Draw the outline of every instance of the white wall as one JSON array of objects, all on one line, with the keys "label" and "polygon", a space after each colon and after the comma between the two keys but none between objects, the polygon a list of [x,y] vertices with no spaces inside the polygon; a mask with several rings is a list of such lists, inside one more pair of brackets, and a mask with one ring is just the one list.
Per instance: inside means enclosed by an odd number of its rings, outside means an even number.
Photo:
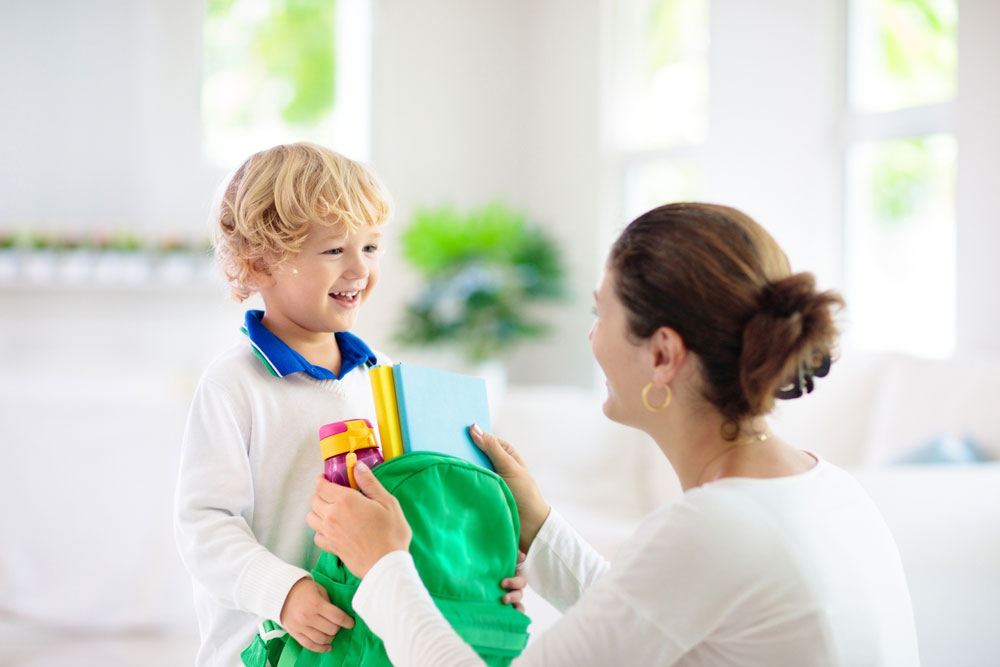
[{"label": "white wall", "polygon": [[[603,57],[608,47],[603,21],[611,0],[488,1],[374,0],[372,162],[395,196],[396,208],[382,286],[362,319],[359,332],[397,357],[413,355],[390,339],[400,305],[412,291],[411,276],[391,242],[416,205],[450,203],[467,208],[498,196],[526,210],[554,232],[571,270],[571,302],[539,309],[556,323],[551,339],[522,347],[509,361],[512,381],[588,384],[594,375],[587,342],[589,299],[606,247],[607,230],[619,228],[606,138],[601,135]],[[200,146],[199,104],[201,0],[101,0],[84,4],[52,1],[5,5],[0,26],[0,65],[7,94],[0,121],[0,194],[5,202],[0,227],[75,228],[137,225],[154,235],[171,230],[201,236],[209,198],[221,173],[204,164]],[[705,151],[708,198],[743,208],[769,227],[788,252],[795,267],[816,272],[823,286],[841,286],[840,170],[838,158],[843,9],[839,0],[742,2],[712,0],[710,135]],[[988,200],[1000,142],[991,114],[998,106],[992,66],[1000,56],[994,34],[1000,8],[986,0],[962,0],[959,100],[959,353],[1000,346],[1000,314],[991,306],[991,289],[1000,279],[989,251],[999,241],[996,207]]]},{"label": "white wall", "polygon": [[996,201],[997,184],[1000,179],[1000,90],[996,66],[1000,61],[1000,4],[994,0],[960,0],[959,42],[963,50],[958,65],[957,137],[959,146],[957,192],[958,205],[957,284],[957,346],[959,354],[967,356],[1000,351],[1000,301],[997,294],[1000,283],[1000,264],[995,256],[1000,244],[1000,207]]},{"label": "white wall", "polygon": [[837,129],[842,102],[839,93],[842,77],[840,37],[843,25],[836,0],[807,1],[771,0],[749,3],[738,0],[712,0],[710,17],[710,135],[707,147],[708,199],[740,208],[766,226],[791,259],[793,269],[815,272],[822,287],[840,287],[841,211]]},{"label": "white wall", "polygon": [[201,158],[200,99],[202,5],[198,0],[167,2],[159,0],[97,0],[82,2],[43,0],[29,3],[4,3],[0,15],[0,70],[4,104],[0,114],[0,198],[4,203],[0,226],[19,230],[29,226],[43,230],[130,229],[156,237],[169,233],[201,239],[205,234],[206,203],[218,174],[206,168]]},{"label": "white wall", "polygon": [[[391,351],[398,347],[386,336],[403,301],[413,293],[409,272],[391,246],[392,234],[405,224],[414,207],[447,203],[462,207],[477,206],[497,197],[523,209],[548,228],[563,249],[571,275],[572,303],[539,310],[556,318],[554,338],[522,350],[510,363],[511,380],[524,382],[557,381],[586,384],[592,377],[586,333],[589,328],[589,293],[596,281],[597,252],[592,231],[600,225],[599,206],[597,2],[510,2],[415,0],[404,3],[381,1],[375,3],[373,163],[392,194],[397,212],[385,264],[382,290],[368,306],[360,329],[376,344]],[[414,351],[395,349],[396,359]]]}]

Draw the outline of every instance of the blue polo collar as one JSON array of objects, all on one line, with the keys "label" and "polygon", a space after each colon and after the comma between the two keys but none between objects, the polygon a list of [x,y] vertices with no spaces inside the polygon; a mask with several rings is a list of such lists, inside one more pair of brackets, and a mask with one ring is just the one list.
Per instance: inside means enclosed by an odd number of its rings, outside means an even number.
[{"label": "blue polo collar", "polygon": [[262,323],[263,310],[247,310],[241,331],[248,336],[254,353],[273,376],[280,377],[297,372],[304,372],[317,379],[341,379],[352,370],[362,365],[373,366],[377,364],[377,358],[370,348],[358,337],[348,332],[338,332],[334,334],[341,353],[341,368],[339,376],[329,369],[311,364],[305,358],[268,330]]}]

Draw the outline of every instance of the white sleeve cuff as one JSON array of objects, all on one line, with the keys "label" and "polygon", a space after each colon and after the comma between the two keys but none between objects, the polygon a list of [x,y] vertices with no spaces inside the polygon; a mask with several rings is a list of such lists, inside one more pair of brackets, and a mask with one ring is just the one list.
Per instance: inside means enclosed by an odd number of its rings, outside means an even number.
[{"label": "white sleeve cuff", "polygon": [[267,551],[263,550],[252,559],[237,582],[234,597],[237,606],[267,619],[280,623],[280,615],[289,591],[296,582],[305,577],[310,577],[310,573],[303,569],[289,564]]},{"label": "white sleeve cuff", "polygon": [[586,589],[610,568],[608,562],[593,549],[566,521],[556,510],[552,509],[535,538],[527,554],[523,569],[529,585],[560,611],[564,612],[578,600]]},{"label": "white sleeve cuff", "polygon": [[380,626],[385,614],[379,614],[379,609],[385,609],[379,603],[390,597],[396,583],[416,580],[429,601],[433,604],[420,579],[411,555],[408,551],[398,550],[386,554],[375,563],[364,577],[356,590],[352,603],[354,610],[362,617],[375,634],[383,637]]},{"label": "white sleeve cuff", "polygon": [[411,555],[406,551],[393,551],[381,558],[364,577],[353,598],[353,607],[373,632],[382,639],[389,659],[398,667],[429,665],[456,667],[484,666],[482,660],[457,634],[439,610],[420,579]]}]

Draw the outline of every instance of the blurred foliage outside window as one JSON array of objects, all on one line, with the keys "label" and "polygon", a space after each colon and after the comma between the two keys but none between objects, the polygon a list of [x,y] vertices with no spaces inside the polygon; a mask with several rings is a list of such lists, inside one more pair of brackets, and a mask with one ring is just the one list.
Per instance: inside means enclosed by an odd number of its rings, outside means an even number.
[{"label": "blurred foliage outside window", "polygon": [[848,172],[851,176],[848,218],[848,256],[852,266],[848,274],[849,314],[854,339],[865,348],[907,352],[921,356],[944,357],[954,351],[956,265],[955,182],[957,145],[953,135],[941,134],[932,136],[859,143],[848,154]]},{"label": "blurred foliage outside window", "polygon": [[704,191],[704,175],[699,164],[695,160],[682,158],[670,159],[654,159],[635,162],[628,167],[625,174],[624,189],[624,221],[630,221],[652,208],[673,201],[690,201],[700,199],[699,194]]},{"label": "blurred foliage outside window", "polygon": [[207,0],[204,27],[204,42],[202,111],[206,153],[218,164],[233,165],[257,150],[286,141],[309,140],[329,144],[335,124],[336,79],[335,0]]},{"label": "blurred foliage outside window", "polygon": [[611,119],[610,138],[620,155],[619,196],[619,216],[604,231],[609,246],[623,225],[651,208],[675,201],[702,199],[705,186],[705,177],[700,150],[708,139],[709,45],[709,0],[629,0],[615,4],[615,38],[611,100],[615,107],[606,109]]},{"label": "blurred foliage outside window", "polygon": [[617,42],[616,51],[617,107],[615,111],[615,132],[623,146],[630,150],[648,150],[701,142],[708,137],[708,0],[633,0],[616,5]]},{"label": "blurred foliage outside window", "polygon": [[[845,254],[845,280],[849,304],[850,334],[856,344],[870,349],[900,351],[922,356],[943,357],[953,353],[955,342],[957,259],[957,235],[955,190],[957,142],[941,115],[924,115],[925,134],[901,138],[890,135],[893,123],[879,123],[881,133],[871,133],[847,148],[846,163],[847,184]],[[854,0],[849,25],[850,101],[856,112],[873,115],[953,101],[957,86],[957,0]]]},{"label": "blurred foliage outside window", "polygon": [[949,101],[956,93],[958,0],[853,0],[851,16],[851,82],[850,95],[852,106],[860,111],[881,112]]}]

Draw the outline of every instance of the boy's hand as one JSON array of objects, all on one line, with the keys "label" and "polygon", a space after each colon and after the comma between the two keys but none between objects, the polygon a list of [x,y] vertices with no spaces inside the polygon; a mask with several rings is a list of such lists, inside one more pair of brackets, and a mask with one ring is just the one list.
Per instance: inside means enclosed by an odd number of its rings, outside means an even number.
[{"label": "boy's hand", "polygon": [[511,605],[517,610],[524,613],[525,609],[521,601],[523,597],[523,590],[527,584],[526,578],[521,572],[521,568],[526,556],[524,552],[519,551],[515,576],[501,580],[500,586],[510,592],[503,595],[502,602]]},{"label": "boy's hand", "polygon": [[354,628],[354,619],[342,610],[330,603],[326,589],[311,578],[304,577],[293,585],[286,598],[280,616],[279,623],[288,633],[306,649],[316,652],[330,652],[333,638],[341,627]]}]

